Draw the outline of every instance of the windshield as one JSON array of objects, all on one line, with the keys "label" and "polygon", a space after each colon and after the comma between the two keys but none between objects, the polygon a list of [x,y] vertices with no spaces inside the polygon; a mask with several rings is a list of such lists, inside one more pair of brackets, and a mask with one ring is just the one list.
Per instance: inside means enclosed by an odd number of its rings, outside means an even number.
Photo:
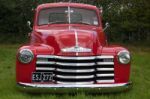
[{"label": "windshield", "polygon": [[74,24],[78,24],[93,25],[98,25],[98,19],[95,11],[94,10],[90,10],[81,8],[76,8],[66,7],[63,7],[59,8],[54,8],[44,9],[40,11],[39,16],[38,25],[54,24],[69,24],[67,23]]}]

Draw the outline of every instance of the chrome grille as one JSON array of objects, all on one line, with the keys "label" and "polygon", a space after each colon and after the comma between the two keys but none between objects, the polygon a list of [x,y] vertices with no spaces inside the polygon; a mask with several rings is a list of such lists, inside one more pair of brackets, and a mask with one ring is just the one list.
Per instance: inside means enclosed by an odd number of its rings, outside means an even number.
[{"label": "chrome grille", "polygon": [[98,56],[80,57],[73,57],[61,56],[43,55],[37,55],[36,70],[36,72],[53,72],[54,76],[54,80],[56,83],[67,84],[83,84],[100,83],[113,83],[114,81],[114,56]]},{"label": "chrome grille", "polygon": [[100,62],[97,62],[97,66],[96,71],[97,71],[96,76],[96,82],[99,83],[113,83],[114,81],[114,56],[104,56],[100,58],[100,59],[104,60]]}]

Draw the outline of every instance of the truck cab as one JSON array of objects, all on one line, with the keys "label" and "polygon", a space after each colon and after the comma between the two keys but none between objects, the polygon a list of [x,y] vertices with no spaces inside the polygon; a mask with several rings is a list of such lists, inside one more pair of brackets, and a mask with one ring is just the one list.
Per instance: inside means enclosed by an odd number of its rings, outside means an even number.
[{"label": "truck cab", "polygon": [[17,53],[16,64],[16,80],[18,88],[24,91],[31,92],[48,92],[55,93],[59,92],[63,93],[65,92],[69,93],[81,91],[87,91],[85,92],[95,93],[121,91],[127,90],[131,87],[131,83],[129,79],[130,73],[130,64],[131,59],[130,52],[126,48],[119,46],[108,45],[107,39],[102,26],[102,20],[100,10],[95,6],[90,5],[86,4],[72,3],[46,3],[38,6],[35,11],[35,15],[34,19],[33,28],[30,39],[30,43],[19,48]]}]

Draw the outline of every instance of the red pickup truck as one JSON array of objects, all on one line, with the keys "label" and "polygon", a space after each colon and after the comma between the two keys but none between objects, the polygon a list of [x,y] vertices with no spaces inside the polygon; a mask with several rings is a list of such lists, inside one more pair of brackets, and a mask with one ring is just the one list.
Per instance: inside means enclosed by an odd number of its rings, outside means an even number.
[{"label": "red pickup truck", "polygon": [[91,93],[112,92],[120,91],[124,91],[130,88],[132,84],[129,79],[130,73],[130,52],[126,48],[119,46],[114,45],[109,46],[107,42],[106,36],[102,27],[101,10],[95,6],[85,4],[73,3],[46,3],[38,6],[35,11],[35,15],[34,20],[32,34],[31,32],[30,44],[20,47],[17,53],[16,64],[16,80],[18,88],[21,90],[29,92],[40,92],[63,93],[69,93],[83,91]]}]

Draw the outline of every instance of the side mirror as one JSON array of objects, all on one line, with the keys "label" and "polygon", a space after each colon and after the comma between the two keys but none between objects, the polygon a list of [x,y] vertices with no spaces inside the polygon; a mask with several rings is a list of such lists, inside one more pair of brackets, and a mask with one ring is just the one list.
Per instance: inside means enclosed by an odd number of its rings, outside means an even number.
[{"label": "side mirror", "polygon": [[105,24],[105,28],[102,30],[105,31],[109,26],[110,28],[110,25],[107,21]]},{"label": "side mirror", "polygon": [[99,9],[99,11],[102,15],[103,13],[103,9],[102,5]]},{"label": "side mirror", "polygon": [[32,30],[31,23],[30,21],[27,21],[27,26],[28,26],[30,30]]}]

